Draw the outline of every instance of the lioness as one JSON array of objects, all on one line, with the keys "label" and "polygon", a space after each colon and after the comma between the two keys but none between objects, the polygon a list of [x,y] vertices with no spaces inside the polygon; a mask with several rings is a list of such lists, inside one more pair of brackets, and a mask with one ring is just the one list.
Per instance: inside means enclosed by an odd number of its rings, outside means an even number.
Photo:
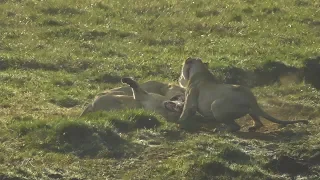
[{"label": "lioness", "polygon": [[133,96],[125,95],[120,95],[117,93],[121,93],[124,91],[112,91],[111,93],[107,93],[97,96],[92,103],[87,105],[87,106],[81,114],[80,117],[81,117],[90,112],[93,112],[101,110],[108,111],[112,110],[129,109],[142,108],[154,111],[158,113],[168,120],[176,121],[179,117],[182,111],[183,103],[180,103],[177,99],[181,99],[180,95],[181,96],[185,96],[183,94],[174,96],[168,100],[166,97],[159,94],[149,93],[140,87],[138,83],[130,78],[123,78],[122,82],[132,86]]},{"label": "lioness", "polygon": [[237,131],[241,128],[234,120],[248,114],[251,116],[254,122],[254,126],[249,128],[249,131],[254,131],[263,126],[259,117],[261,116],[273,122],[281,124],[285,124],[302,123],[307,124],[308,120],[282,121],[277,119],[264,112],[259,106],[255,97],[249,88],[244,87],[240,85],[222,84],[217,84],[213,75],[208,69],[201,59],[193,58],[187,58],[183,64],[182,71],[179,84],[183,87],[186,87],[185,102],[182,113],[178,122],[182,125],[193,115],[198,111],[202,115],[207,118],[213,118],[218,121],[224,123],[228,126],[229,131]]},{"label": "lioness", "polygon": [[100,95],[96,96],[92,103],[88,104],[79,117],[81,117],[90,112],[101,111],[99,110],[107,111],[114,110],[127,109],[142,108],[142,106],[140,102],[134,100],[132,96],[123,95],[103,94],[104,95]]},{"label": "lioness", "polygon": [[137,82],[132,79],[128,77],[122,78],[122,82],[127,84],[132,88],[133,96],[134,100],[135,100],[140,103],[144,109],[150,110],[160,114],[165,118],[169,120],[177,120],[182,112],[178,109],[182,110],[183,104],[178,101],[178,99],[182,99],[179,97],[184,95],[179,95],[173,96],[169,101],[165,96],[158,94],[154,93],[150,93],[145,90],[142,88],[140,86]]}]

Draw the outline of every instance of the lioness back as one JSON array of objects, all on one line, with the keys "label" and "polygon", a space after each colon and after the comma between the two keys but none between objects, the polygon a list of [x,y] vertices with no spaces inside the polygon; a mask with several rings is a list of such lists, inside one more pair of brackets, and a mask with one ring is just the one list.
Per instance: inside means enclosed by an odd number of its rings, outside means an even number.
[{"label": "lioness back", "polygon": [[[150,93],[160,94],[161,95],[166,96],[167,99],[169,99],[174,96],[179,94],[183,94],[184,92],[184,88],[182,88],[176,85],[168,84],[156,81],[147,81],[147,82],[140,84],[140,87],[146,91]],[[103,91],[105,92],[100,93],[100,95],[106,94],[119,95],[126,95],[131,96],[133,95],[132,90],[130,87],[117,87],[119,88],[115,88],[108,90]]]}]

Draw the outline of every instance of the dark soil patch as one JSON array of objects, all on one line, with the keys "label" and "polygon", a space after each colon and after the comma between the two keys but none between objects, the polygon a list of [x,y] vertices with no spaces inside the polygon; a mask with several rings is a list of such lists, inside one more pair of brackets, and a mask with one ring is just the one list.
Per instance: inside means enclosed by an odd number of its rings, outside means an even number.
[{"label": "dark soil patch", "polygon": [[[59,69],[58,67],[53,64],[41,63],[42,62],[30,61],[24,61],[26,62],[21,62],[21,69],[41,69],[51,71],[58,71]],[[18,63],[17,65],[19,66]]]},{"label": "dark soil patch", "polygon": [[24,180],[22,178],[9,176],[10,175],[0,174],[0,180]]},{"label": "dark soil patch", "polygon": [[2,59],[0,59],[0,70],[6,70],[9,66],[8,62]]},{"label": "dark soil patch", "polygon": [[81,37],[83,38],[81,39],[88,40],[92,40],[100,38],[106,36],[107,34],[106,32],[94,30],[95,31],[92,31],[84,32]]},{"label": "dark soil patch", "polygon": [[116,84],[121,82],[121,79],[122,77],[116,75],[112,75],[112,74],[107,73],[105,74],[104,74],[94,79],[94,82],[103,83],[107,83]]},{"label": "dark soil patch", "polygon": [[273,159],[268,163],[266,165],[267,168],[272,170],[272,171],[280,173],[287,173],[293,176],[295,176],[299,174],[304,174],[308,172],[309,171],[309,167],[307,163],[300,160],[295,159],[295,158],[283,155],[280,156]]},{"label": "dark soil patch", "polygon": [[82,179],[76,178],[70,178],[70,180],[80,180]]},{"label": "dark soil patch", "polygon": [[5,109],[13,107],[9,104],[0,104],[0,107]]},{"label": "dark soil patch", "polygon": [[[250,87],[270,85],[279,82],[282,77],[287,75],[289,74],[293,74],[297,76],[299,76],[301,72],[302,71],[294,67],[290,67],[280,62],[268,62],[261,67],[254,69],[256,70],[250,71],[244,70],[240,68],[234,67],[230,67],[219,69],[217,69],[212,73],[217,74],[218,80],[220,83],[237,84],[244,85]],[[299,78],[302,80],[302,77]]]},{"label": "dark soil patch", "polygon": [[46,20],[44,20],[42,24],[42,25],[47,26],[62,26],[66,24],[63,22],[50,19]]},{"label": "dark soil patch", "polygon": [[317,25],[317,23],[319,26],[320,22],[319,24],[317,22],[318,21],[313,20],[315,19],[309,18],[305,18],[300,22],[305,23],[311,26],[316,25]]},{"label": "dark soil patch", "polygon": [[250,14],[254,12],[254,10],[252,8],[249,7],[245,8],[241,11],[247,14]]},{"label": "dark soil patch", "polygon": [[184,138],[181,131],[169,130],[162,130],[161,133],[165,138],[171,141],[176,141],[184,139]]},{"label": "dark soil patch", "polygon": [[108,51],[103,51],[102,54],[103,55],[107,57],[114,57],[127,58],[127,55],[124,53],[118,52],[114,50],[106,50]]},{"label": "dark soil patch", "polygon": [[287,141],[298,140],[299,140],[307,136],[308,135],[310,135],[310,132],[304,131],[298,131],[300,132],[295,131],[290,128],[287,128],[281,131],[276,132],[272,133],[275,134],[278,138],[279,140],[281,137],[281,142]]},{"label": "dark soil patch", "polygon": [[127,144],[121,137],[110,129],[99,129],[89,126],[85,124],[73,122],[74,123],[67,123],[63,125],[57,129],[57,138],[56,142],[58,147],[53,147],[49,148],[60,152],[71,152],[81,157],[88,156],[92,157],[93,156],[97,156],[100,152],[105,152],[105,156],[116,158],[122,157],[126,154],[123,145]]},{"label": "dark soil patch", "polygon": [[242,20],[242,16],[240,15],[235,15],[237,16],[233,16],[230,20],[230,21],[241,22]]},{"label": "dark soil patch", "polygon": [[[317,77],[320,77],[320,56],[314,56],[316,57],[309,58],[305,60],[304,67],[300,68],[285,65],[284,63],[277,61],[271,61],[264,64],[264,65],[253,70],[247,70],[231,66],[223,68],[215,68],[212,73],[216,76],[217,82],[221,83],[236,84],[244,85],[253,88],[251,87],[270,85],[276,83],[284,84],[293,83],[298,83],[303,80],[319,90],[320,88],[320,82]],[[86,60],[78,61],[70,61],[62,60],[55,63],[42,63],[35,60],[5,59],[0,57],[0,70],[5,70],[9,68],[20,69],[40,69],[50,71],[55,71],[64,70],[71,73],[77,73],[89,69],[95,65],[91,62]],[[144,73],[143,76],[157,75],[162,74],[168,78],[173,78],[179,76],[179,72],[173,72],[170,67],[170,65],[159,65],[154,67],[150,71],[150,67],[141,67]],[[103,83],[117,83],[121,82],[121,77],[109,73],[101,75],[93,80],[94,82]],[[113,51],[107,51],[108,56],[113,56],[126,57],[126,55]],[[153,73],[157,71],[157,74]]]},{"label": "dark soil patch", "polygon": [[272,141],[277,140],[277,136],[271,133],[267,133],[255,132],[243,132],[239,131],[235,133],[236,136],[243,139],[257,139],[267,141]]},{"label": "dark soil patch", "polygon": [[150,128],[155,128],[161,125],[160,121],[155,117],[153,116],[141,115],[137,115],[135,118],[135,128],[142,129],[140,128],[152,129]]},{"label": "dark soil patch", "polygon": [[224,151],[220,152],[219,155],[222,158],[228,161],[235,163],[245,164],[249,162],[250,160],[250,156],[247,154],[238,149],[234,148],[228,146],[228,147],[225,148]]},{"label": "dark soil patch", "polygon": [[310,58],[305,61],[304,74],[305,78],[305,82],[313,85],[316,89],[320,89],[320,83],[319,79],[320,75],[320,56],[318,56]]},{"label": "dark soil patch", "polygon": [[87,70],[89,68],[93,67],[93,63],[91,61],[83,60],[76,61],[62,60],[52,63],[43,63],[36,60],[32,60],[12,59],[5,59],[0,57],[0,70],[5,70],[9,68],[18,69],[33,70],[37,70],[39,69],[49,71],[58,71],[63,70],[70,73],[75,73]]},{"label": "dark soil patch", "polygon": [[106,11],[113,9],[112,8],[105,4],[101,2],[98,2],[96,5],[97,7]]},{"label": "dark soil patch", "polygon": [[296,0],[295,3],[295,5],[300,6],[309,6],[310,4],[311,3],[305,0]]},{"label": "dark soil patch", "polygon": [[281,62],[274,61],[264,64],[261,68],[257,68],[254,72],[254,73],[257,77],[257,81],[256,84],[258,85],[267,85],[272,84],[276,82],[279,82],[279,78],[283,75],[287,74],[288,73],[298,73],[299,70],[297,68],[293,67],[287,66]]},{"label": "dark soil patch", "polygon": [[217,68],[213,70],[213,73],[216,77],[218,83],[237,84],[244,85],[252,88],[253,87],[260,86],[271,85],[275,83],[285,84],[292,83],[300,83],[303,79],[307,83],[311,84],[314,87],[319,90],[320,88],[320,82],[317,77],[320,77],[320,56],[310,58],[306,59],[304,67],[300,68],[285,65],[284,63],[277,61],[271,61],[264,64],[264,65],[253,70],[246,70],[239,68],[231,66],[224,68]]},{"label": "dark soil patch", "polygon": [[114,36],[122,38],[133,37],[137,35],[131,32],[128,32],[115,29],[112,29],[108,31],[108,33],[111,37]]},{"label": "dark soil patch", "polygon": [[317,151],[319,152],[317,152],[310,157],[308,161],[310,162],[308,163],[316,164],[320,164],[320,150]]},{"label": "dark soil patch", "polygon": [[262,12],[266,14],[274,14],[282,11],[279,9],[281,8],[275,7],[271,8],[263,8]]},{"label": "dark soil patch", "polygon": [[230,177],[237,175],[237,173],[224,165],[223,163],[212,161],[214,162],[209,162],[199,165],[200,164],[195,164],[190,167],[187,173],[188,178],[189,177],[193,177],[193,179],[203,180],[212,179],[213,179],[218,176],[225,176],[226,174]]},{"label": "dark soil patch", "polygon": [[63,177],[63,175],[55,173],[56,174],[50,174],[46,175],[50,178],[55,179],[62,179]]},{"label": "dark soil patch", "polygon": [[74,27],[62,27],[58,29],[48,29],[48,30],[43,32],[40,36],[42,36],[44,38],[71,38],[77,40],[83,39],[82,38],[82,32],[78,29]]},{"label": "dark soil patch", "polygon": [[126,121],[118,120],[119,119],[115,119],[111,120],[111,121],[113,125],[117,130],[117,131],[125,133],[131,131],[132,129],[132,124],[130,122]]},{"label": "dark soil patch", "polygon": [[64,97],[66,98],[56,99],[51,99],[49,102],[57,105],[61,107],[70,108],[74,107],[82,103],[79,100],[73,99],[69,97]]}]

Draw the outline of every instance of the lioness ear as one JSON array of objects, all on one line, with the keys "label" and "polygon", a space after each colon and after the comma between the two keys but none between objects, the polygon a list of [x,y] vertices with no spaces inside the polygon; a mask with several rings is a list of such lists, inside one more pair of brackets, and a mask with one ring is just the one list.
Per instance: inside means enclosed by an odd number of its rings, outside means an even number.
[{"label": "lioness ear", "polygon": [[191,64],[193,60],[193,58],[189,57],[185,60],[185,64]]},{"label": "lioness ear", "polygon": [[195,61],[202,61],[202,59],[200,58],[195,57],[197,58],[195,58],[189,57],[185,60],[185,64],[190,64]]}]

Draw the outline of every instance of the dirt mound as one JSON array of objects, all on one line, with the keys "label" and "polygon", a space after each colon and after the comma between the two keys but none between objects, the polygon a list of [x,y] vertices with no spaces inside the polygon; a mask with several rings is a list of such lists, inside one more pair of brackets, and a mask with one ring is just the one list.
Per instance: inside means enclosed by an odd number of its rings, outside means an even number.
[{"label": "dirt mound", "polygon": [[282,155],[273,159],[268,163],[266,165],[267,168],[272,170],[273,171],[281,173],[285,173],[295,176],[299,174],[303,174],[308,172],[309,170],[309,166],[307,163],[289,156]]}]

